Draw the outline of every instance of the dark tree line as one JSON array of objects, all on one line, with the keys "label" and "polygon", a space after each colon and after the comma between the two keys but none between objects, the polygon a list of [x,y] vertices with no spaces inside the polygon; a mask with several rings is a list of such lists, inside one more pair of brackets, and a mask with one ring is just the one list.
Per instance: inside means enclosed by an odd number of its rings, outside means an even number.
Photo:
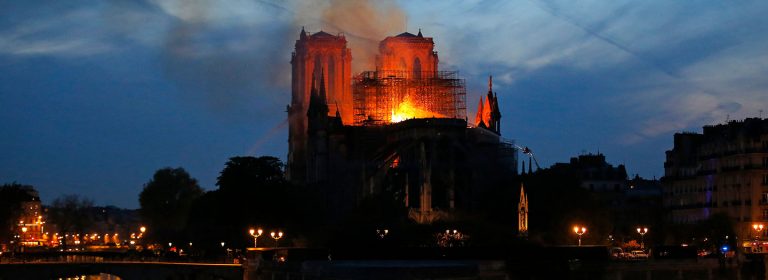
[{"label": "dark tree line", "polygon": [[310,225],[313,215],[312,202],[305,191],[288,183],[283,174],[283,165],[278,158],[265,156],[261,157],[233,157],[226,163],[217,180],[217,189],[205,192],[198,186],[197,181],[181,168],[166,168],[158,170],[150,181],[145,186],[140,196],[141,214],[148,227],[148,237],[161,244],[173,242],[198,244],[197,249],[217,250],[221,241],[229,247],[240,248],[252,245],[253,239],[247,234],[250,228],[262,228],[267,232],[261,238],[262,245],[271,245],[273,241],[267,235],[273,230],[286,232],[286,238],[281,241],[281,245],[300,244],[307,242],[305,231]]},{"label": "dark tree line", "polygon": [[26,201],[40,200],[39,199],[37,192],[32,186],[15,183],[0,185],[0,243],[8,243],[13,237],[17,223],[22,213],[21,204]]}]

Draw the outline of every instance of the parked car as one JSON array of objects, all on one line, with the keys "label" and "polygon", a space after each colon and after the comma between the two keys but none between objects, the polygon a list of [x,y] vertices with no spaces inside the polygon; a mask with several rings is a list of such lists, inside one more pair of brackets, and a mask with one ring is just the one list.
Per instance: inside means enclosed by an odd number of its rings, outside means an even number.
[{"label": "parked car", "polygon": [[634,250],[630,252],[630,259],[647,259],[649,258],[649,254],[646,252],[642,250]]}]

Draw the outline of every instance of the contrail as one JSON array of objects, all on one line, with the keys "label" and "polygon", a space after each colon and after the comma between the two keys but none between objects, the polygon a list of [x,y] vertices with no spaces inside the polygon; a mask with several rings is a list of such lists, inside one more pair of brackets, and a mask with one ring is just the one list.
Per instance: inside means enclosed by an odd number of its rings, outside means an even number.
[{"label": "contrail", "polygon": [[559,13],[542,1],[528,0],[530,2],[535,5],[543,11],[576,27],[588,34],[631,55],[639,60],[644,62],[650,65],[669,76],[680,79],[680,76],[668,70],[657,62],[625,46],[618,42],[591,29],[566,15]]}]

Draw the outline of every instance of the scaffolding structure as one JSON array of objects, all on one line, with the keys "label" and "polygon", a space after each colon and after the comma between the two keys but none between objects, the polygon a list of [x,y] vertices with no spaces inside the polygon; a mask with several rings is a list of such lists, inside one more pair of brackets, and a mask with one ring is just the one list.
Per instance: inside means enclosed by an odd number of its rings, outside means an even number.
[{"label": "scaffolding structure", "polygon": [[466,119],[466,94],[465,81],[458,78],[458,72],[452,71],[419,72],[403,71],[387,71],[366,71],[354,77],[353,84],[354,120],[356,125],[385,125],[393,122],[393,115],[405,102],[420,113],[410,117],[417,118],[445,118]]}]

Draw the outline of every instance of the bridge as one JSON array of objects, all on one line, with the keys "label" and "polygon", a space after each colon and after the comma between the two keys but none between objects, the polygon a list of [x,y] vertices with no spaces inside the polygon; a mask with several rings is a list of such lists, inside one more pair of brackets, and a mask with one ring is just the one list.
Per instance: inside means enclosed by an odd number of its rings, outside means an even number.
[{"label": "bridge", "polygon": [[119,261],[115,262],[51,262],[29,263],[12,263],[0,264],[0,280],[11,279],[55,279],[88,275],[108,274],[125,280],[144,279],[152,280],[179,279],[243,279],[243,267],[239,264],[178,263],[168,262],[138,262]]}]

